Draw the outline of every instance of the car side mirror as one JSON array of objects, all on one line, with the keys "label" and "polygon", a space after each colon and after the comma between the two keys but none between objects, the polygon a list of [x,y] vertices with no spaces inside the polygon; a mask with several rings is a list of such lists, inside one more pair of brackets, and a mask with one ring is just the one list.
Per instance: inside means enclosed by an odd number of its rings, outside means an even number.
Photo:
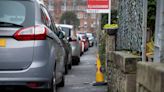
[{"label": "car side mirror", "polygon": [[79,42],[81,40],[79,36],[78,38]]},{"label": "car side mirror", "polygon": [[65,38],[66,36],[66,34],[63,30],[62,32],[64,36]]},{"label": "car side mirror", "polygon": [[63,40],[64,36],[63,32],[59,31],[59,34],[58,36],[61,40],[62,38]]},{"label": "car side mirror", "polygon": [[72,41],[72,38],[71,37],[67,37],[68,42],[69,41]]}]

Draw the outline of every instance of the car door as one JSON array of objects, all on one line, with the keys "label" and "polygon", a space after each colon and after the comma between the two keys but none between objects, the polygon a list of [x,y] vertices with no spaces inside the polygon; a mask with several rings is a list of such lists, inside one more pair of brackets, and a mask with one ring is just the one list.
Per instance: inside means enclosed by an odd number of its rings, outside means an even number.
[{"label": "car door", "polygon": [[62,46],[61,43],[57,35],[58,33],[55,27],[51,17],[47,11],[47,9],[43,6],[41,6],[41,11],[43,12],[44,16],[46,16],[45,22],[46,20],[50,20],[50,23],[46,23],[49,28],[51,31],[52,32],[47,33],[49,37],[49,38],[53,39],[49,41],[51,41],[50,44],[54,45],[55,53],[54,58],[55,56],[55,67],[56,65],[55,70],[55,75],[57,76],[55,76],[57,83],[59,79],[59,77],[60,79],[63,74],[63,69],[62,71],[63,66],[62,57],[62,52],[61,54],[62,50],[62,48],[61,50]]},{"label": "car door", "polygon": [[57,56],[56,70],[56,79],[59,80],[64,76],[65,68],[65,54],[66,56],[65,50],[63,44],[59,38],[58,35],[59,35],[59,31],[57,29],[57,27],[56,27],[54,22],[52,20],[51,28],[56,36],[55,35],[55,39],[57,43],[57,48],[56,46],[57,51],[56,49],[57,54],[56,58]]}]

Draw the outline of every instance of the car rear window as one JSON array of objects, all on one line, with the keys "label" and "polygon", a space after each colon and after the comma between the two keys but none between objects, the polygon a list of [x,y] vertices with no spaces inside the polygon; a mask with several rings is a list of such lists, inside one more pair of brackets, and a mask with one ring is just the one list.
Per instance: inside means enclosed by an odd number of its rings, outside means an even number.
[{"label": "car rear window", "polygon": [[0,22],[4,22],[11,23],[24,26],[30,26],[34,25],[34,21],[33,21],[35,16],[34,11],[34,5],[33,5],[34,3],[30,1],[24,1],[18,0],[20,1],[14,0],[15,1],[11,0],[0,0]]},{"label": "car rear window", "polygon": [[66,27],[60,27],[63,29],[61,30],[65,32],[67,37],[70,37],[71,34],[70,33],[71,31],[69,30],[72,30]]}]

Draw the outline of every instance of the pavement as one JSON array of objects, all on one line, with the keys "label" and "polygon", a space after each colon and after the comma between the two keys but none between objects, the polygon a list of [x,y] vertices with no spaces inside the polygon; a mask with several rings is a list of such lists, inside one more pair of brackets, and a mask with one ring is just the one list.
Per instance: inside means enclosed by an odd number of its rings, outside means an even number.
[{"label": "pavement", "polygon": [[92,85],[95,81],[96,65],[95,66],[96,62],[96,47],[91,47],[90,49],[81,56],[81,61],[79,65],[75,66],[73,66],[72,70],[70,70],[68,74],[65,77],[65,87],[59,88],[58,88],[57,92],[107,92],[107,90],[106,86],[92,86]]}]

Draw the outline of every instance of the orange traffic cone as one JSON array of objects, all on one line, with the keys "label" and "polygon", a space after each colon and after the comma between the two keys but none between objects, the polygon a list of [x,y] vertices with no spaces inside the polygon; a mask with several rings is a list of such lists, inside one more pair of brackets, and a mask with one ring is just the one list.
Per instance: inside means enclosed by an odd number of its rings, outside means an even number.
[{"label": "orange traffic cone", "polygon": [[96,74],[96,83],[93,84],[93,86],[97,86],[106,85],[108,83],[105,83],[104,78],[104,76],[102,72],[101,62],[98,54],[97,54],[96,67],[97,67]]}]

